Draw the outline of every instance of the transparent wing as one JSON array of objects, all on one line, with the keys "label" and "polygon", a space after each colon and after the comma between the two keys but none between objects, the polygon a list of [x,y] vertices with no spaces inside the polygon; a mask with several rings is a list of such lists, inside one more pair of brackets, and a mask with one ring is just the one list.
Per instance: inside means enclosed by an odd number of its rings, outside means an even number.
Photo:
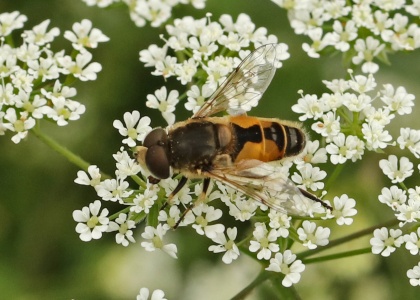
[{"label": "transparent wing", "polygon": [[[217,167],[206,175],[214,179],[218,180],[231,187],[240,191],[255,200],[275,210],[295,215],[312,215],[314,202],[305,197],[297,186],[288,178],[286,174],[279,172],[279,169],[269,164],[256,160],[244,160],[229,167]],[[321,213],[322,211],[321,204],[319,206]]]},{"label": "transparent wing", "polygon": [[224,82],[193,116],[193,118],[199,118],[213,115],[221,111],[227,110],[235,114],[239,114],[249,110],[253,107],[257,105],[259,100],[269,85],[275,73],[276,50],[277,44],[267,44],[258,48],[246,57]]}]

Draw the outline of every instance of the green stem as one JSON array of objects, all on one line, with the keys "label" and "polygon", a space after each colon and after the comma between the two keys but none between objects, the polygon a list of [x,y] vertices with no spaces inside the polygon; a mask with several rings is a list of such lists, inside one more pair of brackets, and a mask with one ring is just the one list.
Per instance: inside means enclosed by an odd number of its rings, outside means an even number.
[{"label": "green stem", "polygon": [[133,175],[131,176],[130,176],[134,181],[136,183],[141,187],[145,189],[146,189],[147,186],[144,180],[142,179],[137,175]]},{"label": "green stem", "polygon": [[338,253],[335,254],[322,256],[314,258],[304,259],[302,262],[305,264],[317,263],[319,262],[328,261],[336,259],[339,259],[347,257],[355,256],[363,254],[371,253],[372,249],[371,247],[366,247],[368,248],[365,248],[349,251]]},{"label": "green stem", "polygon": [[300,300],[301,298],[297,292],[297,291],[294,285],[290,287],[284,287],[282,283],[283,278],[284,280],[284,275],[280,273],[273,273],[272,271],[273,275],[271,274],[270,278],[269,278],[272,283],[272,289],[276,294],[276,299],[289,300]]},{"label": "green stem", "polygon": [[344,164],[338,164],[335,168],[333,172],[329,177],[327,182],[326,182],[324,190],[328,191],[330,187],[335,181],[336,179],[342,171],[344,167]]},{"label": "green stem", "polygon": [[347,236],[330,241],[329,244],[323,247],[319,247],[316,249],[305,251],[297,255],[299,259],[303,259],[303,258],[311,256],[318,253],[334,247],[364,236],[370,234],[376,229],[384,227],[391,227],[397,225],[400,221],[396,219],[393,219],[386,222],[365,229]]},{"label": "green stem", "polygon": [[[83,170],[87,172],[88,168],[90,164],[77,155],[72,152],[65,147],[61,145],[56,141],[50,137],[46,135],[39,129],[39,125],[38,125],[31,129],[31,130],[33,134],[48,146],[55,151],[68,159],[69,161],[77,166]],[[109,175],[101,173],[103,178],[107,179],[112,177],[109,176]]]},{"label": "green stem", "polygon": [[262,270],[254,280],[247,286],[236,295],[230,299],[233,300],[240,300],[245,299],[254,288],[261,284],[270,277],[270,276],[269,272]]}]

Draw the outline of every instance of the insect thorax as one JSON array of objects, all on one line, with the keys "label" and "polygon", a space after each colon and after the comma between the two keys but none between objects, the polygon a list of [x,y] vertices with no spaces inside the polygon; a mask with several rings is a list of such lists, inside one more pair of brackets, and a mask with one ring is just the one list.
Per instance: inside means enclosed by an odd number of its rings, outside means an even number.
[{"label": "insect thorax", "polygon": [[219,155],[223,153],[228,143],[226,140],[230,141],[230,135],[226,136],[222,134],[228,132],[224,129],[223,125],[207,121],[198,120],[188,122],[183,126],[177,126],[174,130],[169,132],[169,145],[171,160],[171,166],[176,170],[193,172],[210,171],[212,167],[213,160]]}]

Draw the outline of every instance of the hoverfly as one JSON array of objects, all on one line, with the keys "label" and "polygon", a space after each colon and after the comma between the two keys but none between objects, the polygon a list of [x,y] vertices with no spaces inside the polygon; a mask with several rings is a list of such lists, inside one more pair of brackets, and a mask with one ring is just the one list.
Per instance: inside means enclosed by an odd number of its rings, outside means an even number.
[{"label": "hoverfly", "polygon": [[[166,128],[155,128],[145,138],[142,146],[136,147],[136,156],[139,163],[146,166],[156,180],[165,179],[178,172],[183,176],[169,197],[167,203],[176,195],[191,178],[204,178],[202,196],[205,197],[211,179],[217,180],[276,210],[301,214],[305,209],[305,197],[321,203],[325,208],[332,208],[310,193],[295,186],[290,179],[269,163],[295,157],[304,150],[307,137],[300,124],[273,118],[264,118],[248,116],[242,111],[245,106],[255,106],[271,82],[276,69],[276,44],[267,44],[258,48],[246,57],[213,94],[189,120],[179,122]],[[223,111],[235,112],[235,114],[218,117],[213,115]]]}]

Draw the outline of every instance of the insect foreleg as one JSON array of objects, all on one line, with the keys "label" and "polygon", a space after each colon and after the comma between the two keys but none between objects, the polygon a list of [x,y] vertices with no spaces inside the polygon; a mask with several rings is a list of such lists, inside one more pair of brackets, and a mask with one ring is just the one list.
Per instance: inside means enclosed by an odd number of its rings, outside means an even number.
[{"label": "insect foreleg", "polygon": [[180,218],[176,223],[173,228],[174,229],[176,229],[185,217],[189,211],[193,209],[196,205],[201,203],[205,200],[206,196],[209,186],[210,182],[210,178],[205,178],[203,182],[203,188],[201,193],[198,199],[192,203],[191,204],[191,205],[186,208],[180,217]]}]

